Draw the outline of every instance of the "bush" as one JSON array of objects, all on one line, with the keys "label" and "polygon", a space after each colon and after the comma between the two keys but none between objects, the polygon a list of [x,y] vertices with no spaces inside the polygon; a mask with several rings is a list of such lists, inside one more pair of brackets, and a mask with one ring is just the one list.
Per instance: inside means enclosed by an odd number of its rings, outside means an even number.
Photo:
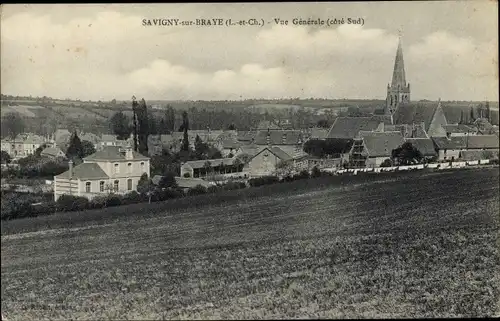
[{"label": "bush", "polygon": [[120,195],[115,194],[111,194],[107,197],[106,202],[106,206],[109,207],[118,206],[122,204],[123,197]]},{"label": "bush", "polygon": [[189,190],[187,194],[190,196],[197,195],[206,194],[207,192],[207,188],[201,185],[198,185],[190,189]]},{"label": "bush", "polygon": [[144,201],[144,197],[141,196],[138,192],[134,191],[128,193],[123,196],[122,203],[125,204],[132,204],[139,203]]},{"label": "bush", "polygon": [[219,191],[221,189],[217,186],[214,185],[210,186],[209,186],[207,190],[208,193],[215,193]]},{"label": "bush", "polygon": [[258,186],[274,184],[279,182],[279,180],[277,176],[264,176],[262,177],[254,178],[249,180],[248,182],[250,186],[254,187]]},{"label": "bush", "polygon": [[322,174],[318,167],[316,166],[315,166],[312,168],[311,177],[320,177]]},{"label": "bush", "polygon": [[306,170],[302,170],[300,173],[294,176],[294,179],[306,179],[310,178],[310,175],[308,171]]},{"label": "bush", "polygon": [[80,211],[89,208],[89,200],[85,197],[76,196],[70,195],[63,195],[57,199],[57,209],[60,211]]},{"label": "bush", "polygon": [[380,167],[392,167],[393,164],[392,161],[388,158],[386,159],[381,163]]},{"label": "bush", "polygon": [[246,184],[242,182],[229,182],[225,184],[224,184],[222,188],[224,190],[234,190],[244,188],[246,187]]},{"label": "bush", "polygon": [[179,198],[184,196],[184,194],[182,190],[169,188],[158,192],[158,198],[160,201],[164,201],[170,199]]}]

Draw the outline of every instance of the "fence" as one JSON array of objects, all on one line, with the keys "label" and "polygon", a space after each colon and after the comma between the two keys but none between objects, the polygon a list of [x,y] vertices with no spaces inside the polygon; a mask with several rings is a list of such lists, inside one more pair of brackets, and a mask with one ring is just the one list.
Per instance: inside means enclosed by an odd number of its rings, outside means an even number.
[{"label": "fence", "polygon": [[325,168],[324,171],[331,173],[339,174],[350,173],[356,175],[360,172],[373,172],[377,173],[384,172],[403,171],[414,170],[419,170],[427,168],[436,169],[463,168],[469,166],[475,166],[489,164],[492,162],[487,159],[483,160],[465,161],[460,161],[440,163],[435,163],[412,165],[385,167],[366,168],[352,169],[343,169],[329,168]]}]

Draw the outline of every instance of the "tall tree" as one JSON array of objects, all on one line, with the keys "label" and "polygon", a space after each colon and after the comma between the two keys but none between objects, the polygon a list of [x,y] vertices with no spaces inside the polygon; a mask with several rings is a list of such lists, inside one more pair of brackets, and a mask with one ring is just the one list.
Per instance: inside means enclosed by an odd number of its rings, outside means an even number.
[{"label": "tall tree", "polygon": [[82,151],[82,157],[86,157],[90,155],[95,153],[96,151],[95,147],[93,143],[87,140],[83,140],[81,141]]},{"label": "tall tree", "polygon": [[116,113],[111,117],[110,122],[111,128],[113,132],[117,137],[117,139],[121,140],[125,140],[129,138],[132,131],[132,129],[129,124],[129,120],[125,114],[121,111],[120,111]]},{"label": "tall tree", "polygon": [[182,127],[181,125],[184,135],[183,133],[183,138],[182,143],[181,150],[186,151],[190,150],[189,149],[189,139],[188,135],[189,123],[187,111],[184,111],[182,114],[183,120]]},{"label": "tall tree", "polygon": [[489,101],[486,101],[485,106],[486,114],[486,118],[489,119],[487,120],[491,122],[491,117],[490,106]]},{"label": "tall tree", "polygon": [[69,159],[73,160],[74,163],[80,163],[82,158],[84,157],[84,154],[81,140],[80,139],[75,131],[71,137],[70,140],[69,146],[67,150],[66,154]]},{"label": "tall tree", "polygon": [[147,156],[148,152],[148,147],[147,143],[149,134],[149,119],[147,110],[147,106],[144,98],[142,98],[136,110],[138,127],[138,152]]},{"label": "tall tree", "polygon": [[133,119],[133,137],[134,151],[138,152],[138,119],[137,114],[138,104],[134,95],[132,98]]},{"label": "tall tree", "polygon": [[25,124],[23,120],[19,114],[15,113],[9,113],[4,117],[3,118],[1,123],[2,131],[2,136],[7,137],[9,137],[13,139],[18,135],[24,132],[25,128]]},{"label": "tall tree", "polygon": [[167,131],[167,133],[173,132],[175,129],[175,112],[172,106],[171,105],[167,105],[167,108],[165,114],[165,123]]}]

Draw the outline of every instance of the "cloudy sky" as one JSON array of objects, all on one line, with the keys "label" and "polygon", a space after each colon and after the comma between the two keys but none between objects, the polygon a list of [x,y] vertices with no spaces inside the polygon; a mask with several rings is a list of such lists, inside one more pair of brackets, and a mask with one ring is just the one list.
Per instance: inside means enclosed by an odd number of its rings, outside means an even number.
[{"label": "cloudy sky", "polygon": [[[150,99],[224,99],[296,97],[385,99],[386,87],[391,80],[399,29],[401,31],[407,79],[411,84],[413,99],[474,100],[498,100],[498,5],[496,1],[442,1],[444,2],[364,3],[200,4],[82,5],[2,5],[1,22],[1,89],[3,94],[42,96],[99,100],[128,99],[133,95]],[[199,18],[264,19],[266,26],[203,27],[199,26],[142,26],[142,19],[175,18],[186,20]],[[347,24],[330,27],[293,26],[292,18],[321,18],[364,18],[364,26]],[[274,18],[290,21],[288,26],[274,25]]]}]

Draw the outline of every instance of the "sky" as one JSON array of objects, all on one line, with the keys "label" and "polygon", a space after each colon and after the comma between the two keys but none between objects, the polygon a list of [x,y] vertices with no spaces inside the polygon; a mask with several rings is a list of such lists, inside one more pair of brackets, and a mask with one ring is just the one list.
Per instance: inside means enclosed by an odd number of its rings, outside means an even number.
[{"label": "sky", "polygon": [[[411,99],[498,101],[498,1],[473,1],[312,3],[154,4],[8,4],[1,7],[1,90],[2,94],[92,100],[129,100],[133,95],[150,100],[226,100],[256,98],[273,98],[385,99],[387,86],[391,81],[398,38],[401,34],[407,82],[411,83]],[[143,19],[163,19],[186,21],[201,19],[264,20],[264,26],[143,26]],[[331,26],[293,25],[293,18],[308,19],[344,19],[345,23]],[[363,19],[364,25],[348,24],[347,18]],[[274,20],[288,20],[288,25],[277,25]]]}]

